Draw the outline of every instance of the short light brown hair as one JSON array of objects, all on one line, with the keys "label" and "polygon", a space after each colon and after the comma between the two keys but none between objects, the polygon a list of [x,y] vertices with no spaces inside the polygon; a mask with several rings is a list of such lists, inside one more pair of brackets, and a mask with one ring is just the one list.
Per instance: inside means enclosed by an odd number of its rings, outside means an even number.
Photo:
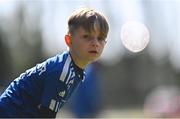
[{"label": "short light brown hair", "polygon": [[86,30],[86,31],[92,33],[90,32],[95,31],[95,24],[98,24],[99,25],[100,35],[102,38],[106,39],[109,29],[109,26],[107,21],[105,17],[101,14],[93,9],[87,8],[82,8],[78,10],[73,13],[70,17],[68,21],[68,32],[71,34],[73,34],[75,30],[79,28],[80,27],[81,27]]}]

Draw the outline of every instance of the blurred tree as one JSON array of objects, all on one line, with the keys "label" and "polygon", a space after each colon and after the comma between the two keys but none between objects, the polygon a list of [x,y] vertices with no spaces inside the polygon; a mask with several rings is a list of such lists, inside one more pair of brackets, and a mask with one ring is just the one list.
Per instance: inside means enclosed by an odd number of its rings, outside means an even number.
[{"label": "blurred tree", "polygon": [[160,85],[167,84],[171,85],[176,84],[180,81],[178,81],[180,75],[175,71],[170,63],[168,54],[167,55],[161,62],[161,64],[157,64],[153,59],[147,52],[146,50],[142,52],[135,54],[128,52],[126,52],[122,59],[119,62],[119,63],[110,67],[103,66],[102,68],[103,70],[102,74],[104,79],[102,83],[103,83],[104,95],[105,102],[104,102],[108,108],[112,106],[114,108],[120,108],[135,107],[137,106],[142,107],[143,105],[144,99],[149,92],[155,87]]},{"label": "blurred tree", "polygon": [[16,40],[16,42],[13,47],[12,49],[14,73],[16,75],[11,77],[16,77],[20,73],[25,71],[23,70],[30,68],[37,63],[42,61],[44,58],[44,54],[42,48],[42,32],[40,24],[41,20],[41,13],[38,9],[35,13],[34,11],[32,14],[30,10],[29,12],[25,4],[23,4],[23,2],[18,5],[16,13],[13,17],[14,26],[10,26],[9,30],[10,29],[17,29],[10,35],[14,36],[12,40]]},{"label": "blurred tree", "polygon": [[1,28],[0,26],[0,58],[1,56],[0,61],[0,87],[4,86],[8,81],[9,77],[9,76],[12,72],[11,62],[11,58],[10,54],[9,47],[6,41],[7,39],[7,38]]}]

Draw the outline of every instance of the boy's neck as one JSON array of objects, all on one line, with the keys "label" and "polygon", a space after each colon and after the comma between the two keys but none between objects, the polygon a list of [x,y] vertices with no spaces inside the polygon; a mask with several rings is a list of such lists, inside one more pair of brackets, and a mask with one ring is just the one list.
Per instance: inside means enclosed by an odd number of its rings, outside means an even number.
[{"label": "boy's neck", "polygon": [[79,68],[84,69],[85,69],[85,67],[90,63],[81,61],[75,57],[71,51],[69,51],[70,53],[70,55],[76,66],[77,65]]}]

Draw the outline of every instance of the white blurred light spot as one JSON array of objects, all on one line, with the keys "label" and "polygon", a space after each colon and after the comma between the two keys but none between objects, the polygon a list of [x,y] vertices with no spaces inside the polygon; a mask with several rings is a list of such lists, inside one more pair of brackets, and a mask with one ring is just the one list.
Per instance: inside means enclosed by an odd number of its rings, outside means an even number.
[{"label": "white blurred light spot", "polygon": [[121,32],[121,40],[123,44],[126,48],[132,52],[134,52],[134,53],[142,51],[147,45],[149,42],[149,40],[150,36],[149,31],[146,26],[142,23],[134,21],[130,21],[126,22],[122,27]]}]

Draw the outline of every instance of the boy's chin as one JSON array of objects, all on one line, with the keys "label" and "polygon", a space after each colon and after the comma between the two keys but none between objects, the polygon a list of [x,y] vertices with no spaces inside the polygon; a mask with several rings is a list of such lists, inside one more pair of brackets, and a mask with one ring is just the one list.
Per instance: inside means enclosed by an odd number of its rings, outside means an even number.
[{"label": "boy's chin", "polygon": [[98,57],[90,59],[90,63],[97,61],[99,58],[100,57]]}]

